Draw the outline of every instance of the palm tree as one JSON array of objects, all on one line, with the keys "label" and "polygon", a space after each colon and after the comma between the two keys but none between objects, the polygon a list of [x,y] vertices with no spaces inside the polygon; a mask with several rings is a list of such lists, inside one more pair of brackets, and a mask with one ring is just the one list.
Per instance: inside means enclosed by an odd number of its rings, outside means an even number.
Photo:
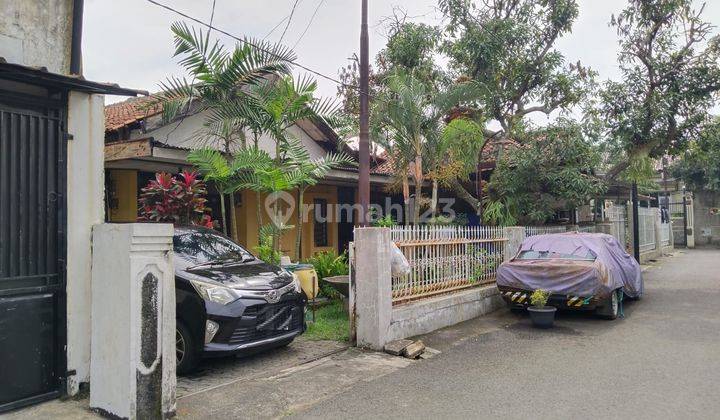
[{"label": "palm tree", "polygon": [[[232,52],[228,52],[217,40],[211,43],[208,32],[188,27],[185,23],[177,22],[170,27],[174,35],[175,55],[181,57],[180,63],[192,78],[190,82],[185,78],[171,77],[161,85],[163,92],[158,99],[163,107],[163,119],[166,123],[190,112],[210,111],[210,115],[197,138],[206,145],[212,145],[225,152],[225,156],[229,161],[236,149],[247,147],[245,130],[253,131],[256,137],[263,121],[260,115],[253,109],[255,102],[246,92],[247,87],[269,78],[289,73],[295,54],[285,46],[254,40],[237,45]],[[232,238],[237,240],[234,195],[230,195],[232,230]],[[227,233],[224,193],[220,194],[223,229]],[[222,119],[227,108],[243,111]],[[223,182],[211,173],[207,173],[217,182]]]},{"label": "palm tree", "polygon": [[302,229],[302,221],[303,213],[301,209],[304,203],[304,192],[311,186],[315,185],[333,169],[339,167],[352,165],[356,164],[350,156],[342,152],[338,153],[329,153],[322,157],[312,159],[307,150],[300,142],[295,140],[288,143],[288,152],[286,156],[286,161],[297,175],[298,205],[295,246],[295,254],[297,261],[301,261]]},{"label": "palm tree", "polygon": [[409,193],[408,171],[411,173],[415,186],[415,202],[413,214],[413,223],[418,224],[420,206],[422,199],[422,184],[427,177],[432,181],[432,193],[430,207],[434,217],[437,207],[439,183],[453,178],[449,175],[457,172],[468,173],[473,167],[482,135],[480,124],[465,118],[456,119],[448,123],[446,119],[453,107],[476,96],[476,88],[468,83],[462,83],[452,86],[441,92],[431,91],[426,84],[409,74],[401,72],[396,72],[388,77],[387,89],[379,97],[376,127],[376,132],[385,133],[377,139],[391,156],[397,176],[401,178],[406,209],[406,220],[408,219]]}]

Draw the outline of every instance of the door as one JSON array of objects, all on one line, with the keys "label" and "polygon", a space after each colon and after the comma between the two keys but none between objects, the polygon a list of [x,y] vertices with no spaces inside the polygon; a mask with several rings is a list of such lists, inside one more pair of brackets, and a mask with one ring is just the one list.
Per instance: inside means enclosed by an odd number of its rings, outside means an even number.
[{"label": "door", "polygon": [[66,141],[63,132],[63,108],[35,104],[31,107],[0,103],[0,364],[2,371],[0,383],[0,412],[58,396],[65,373],[65,200],[65,171]]}]

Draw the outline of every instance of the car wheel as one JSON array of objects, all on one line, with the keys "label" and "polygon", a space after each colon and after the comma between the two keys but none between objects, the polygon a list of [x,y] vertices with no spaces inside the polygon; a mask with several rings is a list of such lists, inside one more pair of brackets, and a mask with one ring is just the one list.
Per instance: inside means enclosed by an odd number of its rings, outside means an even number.
[{"label": "car wheel", "polygon": [[610,296],[597,311],[597,315],[605,319],[612,320],[616,319],[618,317],[620,304],[619,297],[619,293],[617,290],[612,292]]},{"label": "car wheel", "polygon": [[189,329],[181,322],[177,320],[176,325],[176,370],[178,374],[184,374],[189,373],[196,369],[199,362],[200,357],[195,338],[191,334]]}]

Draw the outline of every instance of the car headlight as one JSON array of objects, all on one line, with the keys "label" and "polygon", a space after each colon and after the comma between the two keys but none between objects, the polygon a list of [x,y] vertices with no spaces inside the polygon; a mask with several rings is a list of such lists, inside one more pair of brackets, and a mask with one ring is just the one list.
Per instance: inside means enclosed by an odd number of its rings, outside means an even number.
[{"label": "car headlight", "polygon": [[292,273],[293,279],[293,284],[294,288],[297,293],[301,293],[302,291],[302,289],[300,281],[298,276],[294,273]]},{"label": "car headlight", "polygon": [[233,289],[220,285],[194,280],[190,280],[190,282],[202,298],[206,300],[224,305],[231,303],[240,298],[240,295]]}]

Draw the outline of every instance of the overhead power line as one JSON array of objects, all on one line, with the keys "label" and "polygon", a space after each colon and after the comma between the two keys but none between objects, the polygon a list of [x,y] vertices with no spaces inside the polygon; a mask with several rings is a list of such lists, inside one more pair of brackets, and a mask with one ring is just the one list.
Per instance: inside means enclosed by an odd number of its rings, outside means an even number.
[{"label": "overhead power line", "polygon": [[320,0],[317,5],[308,23],[296,42],[293,46],[294,50],[301,41],[309,29],[313,22],[320,8],[323,4],[325,0]]},{"label": "overhead power line", "polygon": [[[204,26],[244,44],[249,45],[259,50],[278,57],[278,55],[246,39],[241,38],[220,28],[211,25],[199,19],[166,5],[154,0],[147,0],[148,2],[172,12],[189,20]],[[359,87],[345,83],[335,78],[322,73],[307,66],[306,66],[295,60],[291,60],[290,63],[312,74],[340,85],[354,89],[359,90]]]},{"label": "overhead power line", "polygon": [[283,40],[292,21],[295,12],[297,7],[300,2],[300,0],[295,0],[293,5],[286,25],[284,29],[278,42],[282,43]]}]

